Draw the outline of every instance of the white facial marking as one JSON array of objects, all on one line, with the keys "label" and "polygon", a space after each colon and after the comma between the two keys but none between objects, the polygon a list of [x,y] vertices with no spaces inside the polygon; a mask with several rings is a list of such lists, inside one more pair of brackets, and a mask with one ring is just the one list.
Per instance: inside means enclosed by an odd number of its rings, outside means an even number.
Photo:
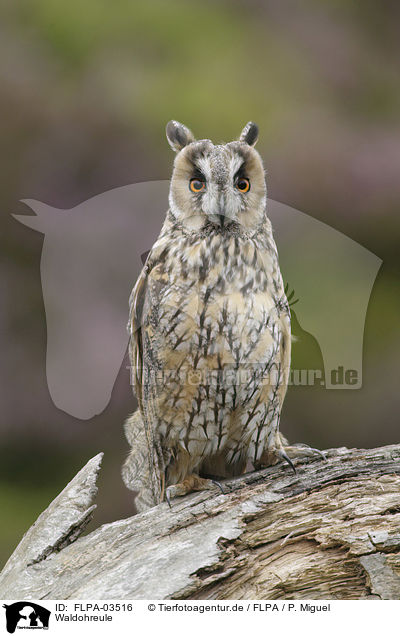
[{"label": "white facial marking", "polygon": [[212,172],[210,158],[209,156],[205,156],[207,157],[202,157],[198,159],[197,164],[200,170],[203,174],[208,184],[211,181],[212,177]]},{"label": "white facial marking", "polygon": [[243,163],[243,158],[239,155],[234,154],[230,160],[229,165],[229,172],[232,182],[235,175]]}]

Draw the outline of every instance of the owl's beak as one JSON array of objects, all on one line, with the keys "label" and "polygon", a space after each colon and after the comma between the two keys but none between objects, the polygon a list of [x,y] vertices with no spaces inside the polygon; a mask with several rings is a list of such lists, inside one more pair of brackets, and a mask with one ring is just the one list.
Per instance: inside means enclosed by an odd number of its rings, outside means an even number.
[{"label": "owl's beak", "polygon": [[208,216],[211,222],[219,226],[219,227],[224,228],[226,221],[226,215],[219,211],[217,213],[209,214]]},{"label": "owl's beak", "polygon": [[223,228],[226,222],[226,215],[220,210],[219,210],[215,212],[207,215],[209,219],[213,224],[217,225],[222,228]]},{"label": "owl's beak", "polygon": [[209,203],[209,200],[205,202],[206,205],[204,209],[205,212],[212,223],[217,225],[223,229],[229,219],[226,218],[226,205],[224,197],[222,196],[215,196]]}]

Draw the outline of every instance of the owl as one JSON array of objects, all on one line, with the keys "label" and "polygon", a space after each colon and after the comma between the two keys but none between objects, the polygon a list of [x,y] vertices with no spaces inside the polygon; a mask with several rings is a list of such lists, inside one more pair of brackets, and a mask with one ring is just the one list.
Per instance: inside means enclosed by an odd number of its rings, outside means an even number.
[{"label": "owl", "polygon": [[167,141],[176,153],[169,193],[169,208],[161,231],[149,254],[131,295],[129,321],[131,374],[139,408],[125,423],[125,432],[132,449],[123,467],[123,479],[127,487],[138,492],[136,507],[141,510],[195,490],[222,488],[218,481],[285,460],[294,468],[291,458],[320,452],[305,445],[289,446],[279,430],[280,415],[288,383],[291,346],[290,312],[279,267],[277,250],[267,212],[267,192],[262,159],[254,147],[258,137],[258,126],[250,121],[235,141],[216,146],[208,139],[196,140],[189,129],[176,121],[170,121],[166,128]]}]

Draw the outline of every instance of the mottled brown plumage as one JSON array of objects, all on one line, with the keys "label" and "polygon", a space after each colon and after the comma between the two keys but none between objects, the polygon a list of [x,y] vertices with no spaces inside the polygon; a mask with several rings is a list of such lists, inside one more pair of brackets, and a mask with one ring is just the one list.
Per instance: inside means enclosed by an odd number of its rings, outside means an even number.
[{"label": "mottled brown plumage", "polygon": [[261,158],[253,147],[257,139],[257,127],[250,122],[244,129],[238,141],[216,146],[208,140],[195,141],[191,132],[181,124],[170,122],[167,127],[167,138],[177,154],[171,183],[168,212],[159,237],[149,253],[144,267],[131,295],[129,324],[132,373],[139,409],[126,423],[126,431],[132,450],[123,468],[123,478],[128,487],[139,492],[137,503],[139,510],[156,504],[167,494],[168,498],[214,485],[207,477],[221,478],[239,475],[252,465],[255,469],[287,458],[279,428],[279,420],[288,380],[291,347],[290,314],[278,262],[277,251],[266,209],[266,186]]}]

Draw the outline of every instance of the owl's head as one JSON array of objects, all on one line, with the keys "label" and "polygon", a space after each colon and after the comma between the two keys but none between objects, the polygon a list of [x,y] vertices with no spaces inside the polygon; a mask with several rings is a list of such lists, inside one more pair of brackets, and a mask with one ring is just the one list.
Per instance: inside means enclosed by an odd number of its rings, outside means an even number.
[{"label": "owl's head", "polygon": [[219,232],[239,225],[246,231],[255,231],[263,223],[266,203],[266,188],[263,164],[260,155],[254,148],[258,135],[258,126],[251,122],[246,125],[237,140],[221,145],[215,145],[208,139],[196,140],[190,130],[179,122],[171,121],[166,126],[167,139],[172,148],[177,154],[175,159],[169,198],[171,213],[180,224],[190,231],[200,230],[207,226],[214,226]]}]

